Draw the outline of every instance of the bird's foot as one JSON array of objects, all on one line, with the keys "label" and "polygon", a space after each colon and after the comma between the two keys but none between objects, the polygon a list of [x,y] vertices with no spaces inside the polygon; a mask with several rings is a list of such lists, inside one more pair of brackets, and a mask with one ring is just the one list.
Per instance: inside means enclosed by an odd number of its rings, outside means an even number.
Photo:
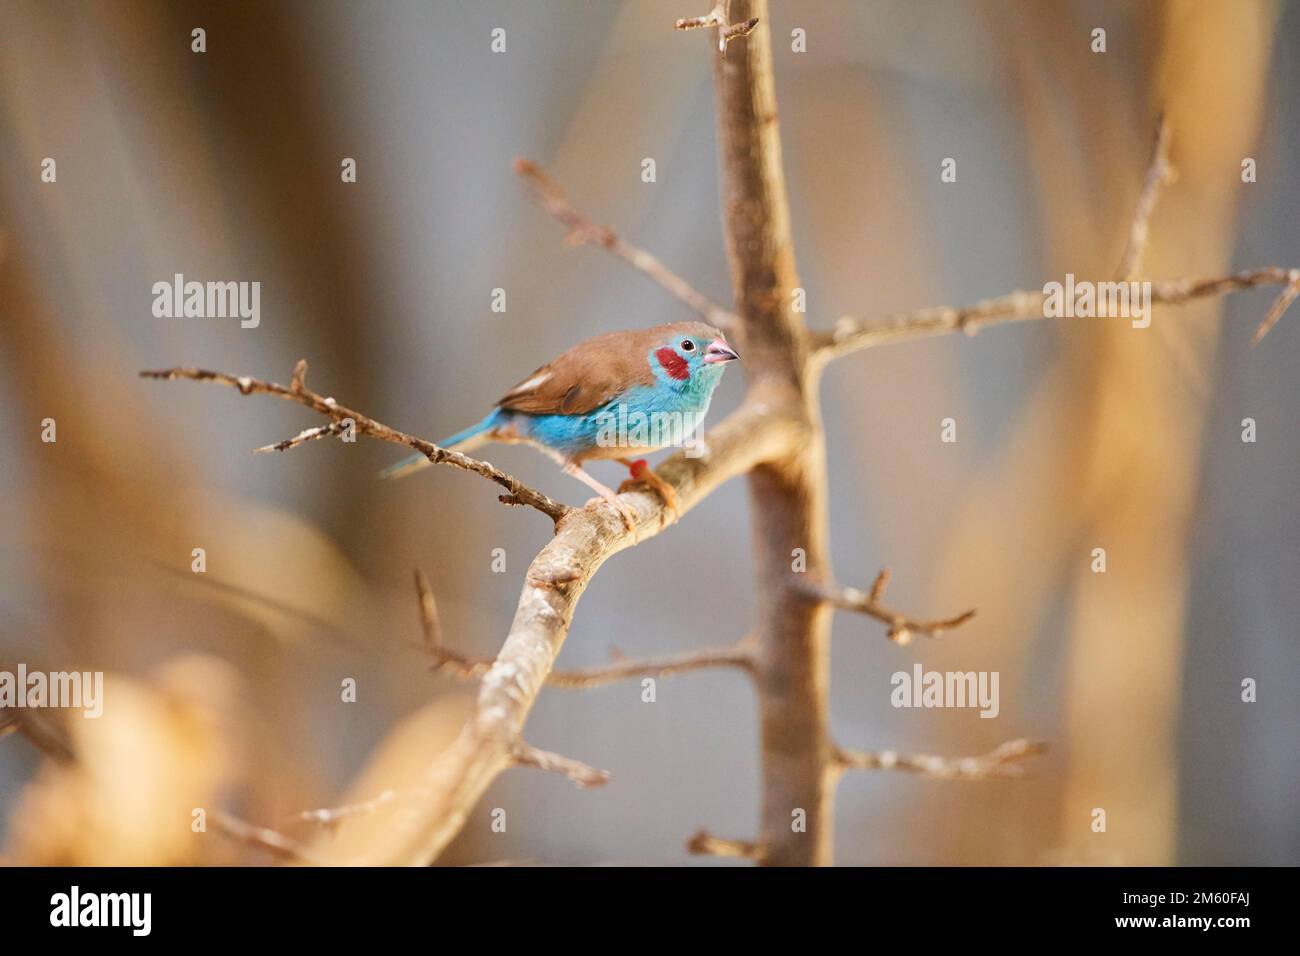
[{"label": "bird's foot", "polygon": [[680,514],[679,499],[675,489],[649,468],[646,459],[638,459],[627,464],[632,475],[619,486],[620,493],[637,484],[644,484],[656,492],[664,502],[666,509],[671,513],[673,522],[677,520]]},{"label": "bird's foot", "polygon": [[639,534],[637,530],[637,515],[629,505],[618,499],[617,494],[590,475],[576,462],[567,462],[564,466],[564,471],[579,480],[598,493],[598,498],[589,499],[585,505],[589,506],[597,502],[609,503],[618,513],[625,527],[639,542]]}]

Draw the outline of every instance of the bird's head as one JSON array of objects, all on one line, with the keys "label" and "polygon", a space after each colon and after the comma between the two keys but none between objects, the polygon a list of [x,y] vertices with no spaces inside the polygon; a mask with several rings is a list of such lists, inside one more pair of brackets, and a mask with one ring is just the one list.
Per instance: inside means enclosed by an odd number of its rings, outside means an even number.
[{"label": "bird's head", "polygon": [[704,323],[677,323],[664,327],[664,332],[652,349],[649,358],[656,377],[665,382],[678,387],[689,385],[710,387],[715,386],[726,364],[739,358],[738,354],[729,346],[721,332]]}]

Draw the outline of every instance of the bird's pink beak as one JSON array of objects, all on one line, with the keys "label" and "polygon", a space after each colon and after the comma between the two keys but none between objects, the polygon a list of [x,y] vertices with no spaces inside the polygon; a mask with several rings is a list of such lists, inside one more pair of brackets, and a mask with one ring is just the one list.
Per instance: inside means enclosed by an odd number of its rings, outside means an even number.
[{"label": "bird's pink beak", "polygon": [[739,355],[721,338],[716,338],[707,348],[703,360],[704,364],[724,363],[739,359]]}]

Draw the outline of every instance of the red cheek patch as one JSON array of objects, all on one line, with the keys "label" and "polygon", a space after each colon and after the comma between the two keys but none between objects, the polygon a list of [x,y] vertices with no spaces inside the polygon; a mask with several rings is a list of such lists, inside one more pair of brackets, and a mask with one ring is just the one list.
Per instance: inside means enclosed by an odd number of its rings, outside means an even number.
[{"label": "red cheek patch", "polygon": [[686,380],[689,376],[689,364],[675,350],[666,347],[655,351],[655,357],[670,377],[677,380]]}]

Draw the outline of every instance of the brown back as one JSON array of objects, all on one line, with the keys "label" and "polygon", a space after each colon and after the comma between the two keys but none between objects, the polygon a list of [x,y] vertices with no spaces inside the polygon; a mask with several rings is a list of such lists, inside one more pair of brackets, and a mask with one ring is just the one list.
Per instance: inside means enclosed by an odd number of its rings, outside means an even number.
[{"label": "brown back", "polygon": [[597,336],[575,346],[537,370],[510,390],[496,403],[498,407],[536,414],[584,414],[592,411],[634,386],[654,384],[655,378],[647,356],[653,348],[667,345],[681,333],[710,338],[718,337],[720,333],[703,322],[678,322],[637,330],[616,331]]}]

